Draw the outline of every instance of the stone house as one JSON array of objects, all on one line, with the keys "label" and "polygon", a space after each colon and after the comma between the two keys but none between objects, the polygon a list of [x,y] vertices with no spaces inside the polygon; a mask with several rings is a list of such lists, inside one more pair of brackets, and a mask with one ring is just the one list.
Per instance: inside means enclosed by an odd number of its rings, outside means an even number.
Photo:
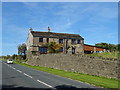
[{"label": "stone house", "polygon": [[72,34],[62,33],[58,33],[50,32],[50,28],[48,26],[48,32],[43,32],[33,31],[32,28],[29,30],[29,32],[27,40],[27,52],[25,53],[30,53],[35,54],[39,53],[40,54],[46,54],[47,52],[47,47],[43,45],[50,42],[56,42],[56,44],[60,44],[61,46],[59,50],[59,52],[63,53],[74,54],[83,54],[84,52],[84,39],[78,34]]}]

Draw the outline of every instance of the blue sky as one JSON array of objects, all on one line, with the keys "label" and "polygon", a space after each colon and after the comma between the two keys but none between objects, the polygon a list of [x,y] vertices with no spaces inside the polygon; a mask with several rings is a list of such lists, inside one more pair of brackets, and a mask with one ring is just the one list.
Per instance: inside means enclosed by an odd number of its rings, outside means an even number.
[{"label": "blue sky", "polygon": [[118,42],[118,3],[116,2],[89,2],[75,2],[77,3],[69,2],[42,2],[10,2],[3,2],[2,5],[2,55],[13,54],[17,54],[17,47],[19,44],[26,43],[27,38],[29,29],[31,27],[36,31],[47,31],[47,29],[48,25],[51,29],[51,32],[66,33],[80,34],[85,40],[86,45],[87,44],[94,45],[97,43],[105,42],[106,43],[117,44]]}]

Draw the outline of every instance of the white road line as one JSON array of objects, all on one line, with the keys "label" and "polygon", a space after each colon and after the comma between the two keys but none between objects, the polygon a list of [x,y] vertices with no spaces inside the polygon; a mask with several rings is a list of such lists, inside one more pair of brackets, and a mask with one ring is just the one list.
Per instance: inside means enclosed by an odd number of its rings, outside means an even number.
[{"label": "white road line", "polygon": [[17,71],[21,73],[23,72],[19,70],[18,70]]},{"label": "white road line", "polygon": [[25,73],[22,73],[25,75],[31,78],[33,77]]},{"label": "white road line", "polygon": [[13,67],[11,68],[15,70],[15,68]]},{"label": "white road line", "polygon": [[39,80],[36,80],[39,82],[49,87],[54,88],[52,86],[45,83]]},{"label": "white road line", "polygon": [[[52,86],[39,80],[36,80],[39,82],[51,88],[54,88]],[[23,72],[19,70],[17,70],[13,67],[9,65],[8,66],[17,71],[21,73]],[[33,77],[25,73],[22,73],[25,75],[31,78],[33,78]],[[6,63],[5,62],[5,64],[6,64]]]}]

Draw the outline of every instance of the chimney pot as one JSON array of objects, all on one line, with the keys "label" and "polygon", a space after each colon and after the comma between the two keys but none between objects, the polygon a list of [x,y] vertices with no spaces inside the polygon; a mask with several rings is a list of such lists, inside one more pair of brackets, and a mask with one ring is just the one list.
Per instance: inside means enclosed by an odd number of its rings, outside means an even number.
[{"label": "chimney pot", "polygon": [[30,33],[33,29],[31,28],[29,29]]},{"label": "chimney pot", "polygon": [[48,27],[48,32],[50,32],[50,27]]}]

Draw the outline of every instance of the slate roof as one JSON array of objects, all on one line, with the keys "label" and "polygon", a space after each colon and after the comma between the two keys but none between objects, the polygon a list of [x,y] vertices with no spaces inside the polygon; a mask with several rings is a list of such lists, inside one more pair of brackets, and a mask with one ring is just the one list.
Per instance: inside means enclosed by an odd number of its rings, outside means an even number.
[{"label": "slate roof", "polygon": [[35,31],[31,31],[31,32],[34,38],[35,37],[42,37],[55,38],[59,38],[63,39],[61,38],[66,39],[80,39],[84,40],[84,38],[83,38],[78,34],[71,34],[65,33],[61,33],[47,32],[41,32]]}]

